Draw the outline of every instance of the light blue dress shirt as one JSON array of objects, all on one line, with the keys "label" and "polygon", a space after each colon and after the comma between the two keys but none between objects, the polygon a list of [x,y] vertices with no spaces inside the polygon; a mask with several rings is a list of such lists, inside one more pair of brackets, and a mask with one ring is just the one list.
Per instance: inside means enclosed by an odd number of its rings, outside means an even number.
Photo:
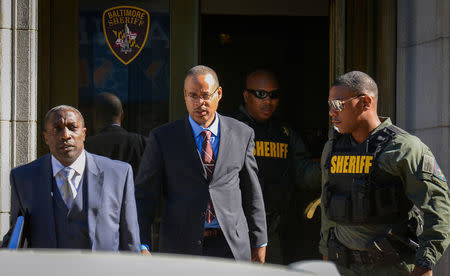
[{"label": "light blue dress shirt", "polygon": [[[216,112],[215,118],[212,124],[207,128],[202,127],[193,120],[189,114],[189,120],[193,133],[197,148],[201,157],[203,138],[201,132],[205,130],[210,130],[211,134],[210,142],[213,150],[214,155],[214,159],[217,160],[218,149],[220,140],[219,125],[219,120]],[[217,218],[213,218],[215,219],[210,223],[205,222],[205,228],[220,228]]]},{"label": "light blue dress shirt", "polygon": [[[214,122],[207,128],[205,128],[196,123],[189,114],[189,120],[194,136],[194,137],[198,151],[201,153],[202,151],[203,136],[201,134],[202,131],[207,130],[211,131],[211,136],[210,141],[214,154],[215,161],[217,160],[217,156],[220,139],[219,124],[220,123],[216,111]],[[207,223],[205,219],[205,228],[221,228],[216,217],[211,223]],[[262,247],[267,246],[267,243],[260,245],[255,246],[257,247]]]},{"label": "light blue dress shirt", "polygon": [[[216,111],[214,122],[207,128],[205,128],[196,123],[189,114],[189,120],[193,133],[197,148],[198,152],[201,153],[202,151],[203,136],[201,134],[202,130],[207,130],[211,131],[211,135],[210,142],[214,153],[214,157],[217,161],[217,157],[220,139],[219,124],[219,120]],[[205,228],[220,228],[219,222],[216,217],[211,223],[207,223],[205,219]],[[148,249],[148,245],[141,245],[141,249]],[[267,245],[267,243],[263,244],[255,247],[263,247]]]}]

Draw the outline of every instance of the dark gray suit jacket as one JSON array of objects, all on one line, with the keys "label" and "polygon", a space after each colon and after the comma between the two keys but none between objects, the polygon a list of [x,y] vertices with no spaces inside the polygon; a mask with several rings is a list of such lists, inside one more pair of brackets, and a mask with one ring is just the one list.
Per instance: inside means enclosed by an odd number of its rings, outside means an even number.
[{"label": "dark gray suit jacket", "polygon": [[188,118],[164,125],[150,132],[147,146],[142,159],[136,182],[136,195],[142,243],[150,243],[150,227],[155,217],[155,208],[162,193],[166,204],[160,228],[160,252],[201,255],[202,247],[206,207],[211,197],[220,226],[236,260],[251,260],[250,248],[267,243],[266,219],[262,194],[257,175],[257,165],[253,155],[254,141],[254,131],[244,124],[232,118],[219,115],[220,136],[219,147],[212,179],[208,183]]},{"label": "dark gray suit jacket", "polygon": [[[86,165],[84,173],[84,186],[87,190],[88,202],[88,220],[89,234],[92,250],[104,250],[113,251],[124,250],[139,251],[140,247],[139,232],[134,194],[133,175],[130,165],[120,161],[113,160],[86,152]],[[11,203],[10,224],[13,228],[18,215],[25,215],[27,227],[25,231],[25,237],[28,243],[28,247],[35,248],[57,248],[52,193],[52,186],[53,176],[50,155],[46,155],[30,163],[16,168],[11,171]],[[3,238],[3,246],[8,245],[11,229]]]},{"label": "dark gray suit jacket", "polygon": [[146,141],[144,136],[136,133],[129,132],[119,126],[113,125],[108,125],[95,135],[87,138],[85,144],[85,149],[91,153],[107,157],[116,160],[120,160],[129,163],[132,167],[134,176],[136,176],[141,158],[144,150]]}]

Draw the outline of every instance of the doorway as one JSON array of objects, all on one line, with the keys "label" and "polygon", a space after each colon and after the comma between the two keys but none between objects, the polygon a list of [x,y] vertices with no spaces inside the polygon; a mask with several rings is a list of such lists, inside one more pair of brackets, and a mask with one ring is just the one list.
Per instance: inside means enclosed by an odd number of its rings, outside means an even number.
[{"label": "doorway", "polygon": [[328,17],[282,16],[213,15],[203,15],[201,19],[201,63],[214,68],[217,72],[224,92],[219,109],[220,114],[233,115],[242,101],[242,94],[245,84],[245,78],[247,74],[256,69],[264,68],[274,72],[279,81],[282,92],[280,104],[276,114],[279,118],[293,126],[307,142],[315,158],[320,157],[323,144],[326,140],[328,125],[328,108],[327,103],[329,79],[329,39],[328,35],[329,21]]},{"label": "doorway", "polygon": [[[277,76],[282,93],[276,116],[293,127],[301,136],[307,145],[316,161],[319,161],[323,146],[327,139],[328,129],[328,108],[327,103],[329,84],[329,16],[311,16],[252,14],[202,14],[201,19],[201,33],[200,63],[211,67],[216,70],[219,80],[224,92],[218,112],[225,115],[234,115],[242,101],[242,93],[245,86],[245,79],[246,75],[256,69],[267,69],[273,72]],[[303,215],[304,208],[314,199],[319,197],[320,193],[306,192],[296,192],[295,197],[299,203],[297,213],[302,225],[297,234],[299,238],[294,241],[298,246],[296,252],[291,252],[288,262],[293,262],[303,259],[316,259],[321,258],[318,252],[318,244],[320,237],[320,215],[316,214],[312,220],[307,220]]]}]

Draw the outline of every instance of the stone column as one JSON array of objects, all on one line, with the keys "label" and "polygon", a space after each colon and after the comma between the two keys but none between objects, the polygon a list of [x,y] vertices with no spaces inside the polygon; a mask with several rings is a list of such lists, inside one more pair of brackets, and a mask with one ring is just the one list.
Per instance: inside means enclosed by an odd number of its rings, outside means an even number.
[{"label": "stone column", "polygon": [[37,74],[38,0],[0,0],[0,7],[0,241],[9,227],[10,194],[9,177],[10,169],[33,160],[36,158],[36,138]]},{"label": "stone column", "polygon": [[[450,109],[450,26],[449,22],[450,14],[450,0],[398,0],[397,61],[397,125],[420,138],[433,152],[439,165],[448,179],[450,175]],[[450,261],[449,249],[441,259],[435,271],[435,275],[450,275],[449,265]]]}]

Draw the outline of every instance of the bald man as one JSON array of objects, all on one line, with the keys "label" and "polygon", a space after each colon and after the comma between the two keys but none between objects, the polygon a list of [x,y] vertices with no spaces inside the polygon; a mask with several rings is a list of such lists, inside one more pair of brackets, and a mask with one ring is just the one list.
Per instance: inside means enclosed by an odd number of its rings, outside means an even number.
[{"label": "bald man", "polygon": [[85,147],[89,152],[129,163],[133,169],[134,177],[136,177],[142,155],[144,151],[146,142],[144,136],[136,133],[129,132],[121,126],[124,118],[124,114],[121,101],[115,94],[104,92],[97,95],[94,104],[94,127],[97,134],[86,139]]},{"label": "bald man", "polygon": [[235,119],[220,115],[216,112],[222,96],[222,90],[215,71],[208,67],[199,65],[192,68],[187,72],[184,84],[184,98],[189,115],[185,118],[159,127],[151,131],[136,181],[136,195],[142,242],[149,246],[150,238],[150,227],[155,219],[157,203],[163,195],[166,203],[161,225],[159,247],[161,252],[209,256],[264,263],[267,240],[266,224],[263,198],[257,175],[257,167],[253,152],[253,130]]},{"label": "bald man", "polygon": [[82,114],[75,107],[60,105],[53,108],[47,112],[44,121],[44,139],[49,148],[50,153],[39,158],[30,163],[12,169],[10,174],[11,194],[10,230],[3,239],[3,246],[7,245],[11,237],[14,224],[19,216],[24,216],[26,225],[23,236],[27,243],[28,248],[45,248],[80,249],[98,251],[139,251],[139,232],[134,191],[133,174],[130,165],[120,161],[113,160],[87,152],[84,148],[84,143],[86,131]]},{"label": "bald man", "polygon": [[234,117],[250,126],[255,132],[255,147],[254,154],[260,171],[259,176],[263,191],[268,227],[269,240],[267,254],[267,262],[283,264],[298,260],[302,244],[298,229],[300,225],[298,213],[302,210],[295,210],[295,199],[293,195],[296,188],[315,190],[319,193],[320,187],[320,174],[318,164],[313,163],[303,141],[288,125],[279,121],[274,115],[279,103],[280,92],[278,82],[274,74],[266,70],[256,70],[248,75],[246,79],[246,86],[243,92],[244,103],[239,108],[239,113]]}]

